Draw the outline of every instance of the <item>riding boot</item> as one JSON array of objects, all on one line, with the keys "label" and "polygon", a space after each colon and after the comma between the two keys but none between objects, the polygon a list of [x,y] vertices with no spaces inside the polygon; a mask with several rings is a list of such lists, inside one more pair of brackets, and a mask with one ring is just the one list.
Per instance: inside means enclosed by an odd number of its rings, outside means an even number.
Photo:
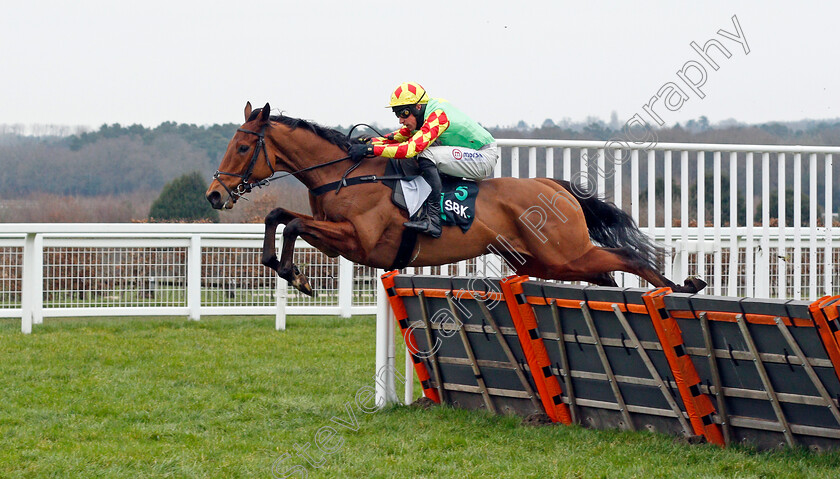
[{"label": "riding boot", "polygon": [[434,238],[439,238],[442,232],[441,225],[441,215],[440,206],[442,185],[437,167],[432,161],[421,157],[418,161],[418,165],[421,169],[421,175],[431,187],[431,191],[426,201],[420,217],[414,221],[405,222],[404,225],[408,228],[415,229]]}]

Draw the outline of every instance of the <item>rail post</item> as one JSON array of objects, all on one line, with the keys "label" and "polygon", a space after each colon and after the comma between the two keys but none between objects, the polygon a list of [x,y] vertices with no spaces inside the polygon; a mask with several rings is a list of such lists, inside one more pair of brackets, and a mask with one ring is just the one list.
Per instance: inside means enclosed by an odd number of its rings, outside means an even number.
[{"label": "rail post", "polygon": [[[376,404],[383,408],[389,404],[398,402],[395,383],[395,321],[381,280],[377,280],[376,350],[375,378]],[[383,270],[376,270],[377,279],[383,274]]]},{"label": "rail post", "polygon": [[276,280],[277,282],[276,299],[275,328],[278,332],[286,329],[286,315],[287,293],[287,281],[284,279],[277,276]]},{"label": "rail post", "polygon": [[196,234],[190,236],[190,243],[188,251],[187,270],[187,304],[189,312],[189,319],[196,321],[200,320],[201,312],[201,236]]},{"label": "rail post", "polygon": [[25,235],[23,251],[23,261],[21,291],[21,330],[23,334],[31,334],[32,330],[32,326],[35,319],[36,301],[36,289],[35,285],[43,282],[43,272],[38,270],[36,258],[39,254],[38,247],[39,242],[35,241],[38,234],[29,232]]},{"label": "rail post", "polygon": [[42,234],[35,234],[34,239],[34,244],[33,255],[31,259],[33,263],[34,278],[31,284],[33,305],[32,310],[32,316],[33,324],[43,324],[43,280],[44,276],[43,265],[43,247],[44,239]]},{"label": "rail post", "polygon": [[341,318],[350,318],[352,305],[353,291],[353,284],[354,280],[353,276],[354,270],[353,263],[342,256],[339,259],[338,297],[340,313]]}]

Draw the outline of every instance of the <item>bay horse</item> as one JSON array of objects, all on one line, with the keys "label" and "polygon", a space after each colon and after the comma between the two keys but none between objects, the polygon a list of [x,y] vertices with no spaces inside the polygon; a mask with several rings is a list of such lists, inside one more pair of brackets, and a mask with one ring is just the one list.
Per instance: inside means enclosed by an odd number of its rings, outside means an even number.
[{"label": "bay horse", "polygon": [[[312,190],[341,179],[352,163],[346,153],[352,140],[342,133],[304,120],[283,116],[270,116],[270,104],[253,111],[249,101],[244,110],[245,122],[233,136],[206,195],[214,209],[232,208],[237,199],[256,186],[262,185],[277,172],[289,172],[308,188],[312,216],[277,208],[266,215],[262,262],[304,294],[314,295],[308,279],[292,261],[296,237],[300,237],[330,257],[342,256],[354,262],[377,268],[388,268],[393,264],[402,240],[407,213],[391,203],[391,189],[380,182],[358,184],[315,196]],[[543,178],[524,179],[498,178],[480,181],[474,223],[465,234],[457,227],[445,227],[440,239],[419,235],[408,266],[432,266],[452,263],[492,252],[500,255],[519,274],[546,279],[586,281],[597,285],[617,286],[609,272],[622,271],[637,275],[657,287],[669,287],[674,291],[697,292],[706,284],[697,278],[686,280],[683,286],[676,285],[657,271],[655,259],[657,248],[638,228],[629,215],[611,203],[581,194],[566,181]],[[365,158],[354,171],[358,175],[383,175],[388,159]],[[281,259],[276,258],[275,237],[278,224],[284,224]]]}]

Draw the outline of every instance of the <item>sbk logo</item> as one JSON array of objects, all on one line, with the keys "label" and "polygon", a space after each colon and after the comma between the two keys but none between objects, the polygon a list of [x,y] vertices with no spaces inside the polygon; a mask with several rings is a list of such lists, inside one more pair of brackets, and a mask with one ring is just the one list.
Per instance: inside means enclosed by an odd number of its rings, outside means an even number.
[{"label": "sbk logo", "polygon": [[463,218],[467,218],[471,217],[467,214],[469,207],[458,203],[454,201],[450,200],[444,200],[444,211],[448,211]]}]

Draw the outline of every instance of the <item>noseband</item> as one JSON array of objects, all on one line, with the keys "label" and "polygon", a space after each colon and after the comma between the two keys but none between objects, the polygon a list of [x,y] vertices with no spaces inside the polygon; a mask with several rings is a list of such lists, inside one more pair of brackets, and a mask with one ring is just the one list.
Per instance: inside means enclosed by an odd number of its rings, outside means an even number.
[{"label": "noseband", "polygon": [[[271,179],[264,179],[257,182],[250,182],[250,179],[261,152],[263,152],[266,162],[273,176],[276,172],[268,157],[265,147],[265,142],[264,138],[267,125],[269,124],[264,124],[259,132],[238,128],[236,131],[256,135],[258,138],[252,158],[245,172],[241,174],[221,171],[217,170],[213,176],[225,189],[230,196],[234,196],[241,198],[256,187],[261,187],[267,185]],[[223,175],[238,177],[243,181],[232,191],[225,183],[219,179]]]}]

